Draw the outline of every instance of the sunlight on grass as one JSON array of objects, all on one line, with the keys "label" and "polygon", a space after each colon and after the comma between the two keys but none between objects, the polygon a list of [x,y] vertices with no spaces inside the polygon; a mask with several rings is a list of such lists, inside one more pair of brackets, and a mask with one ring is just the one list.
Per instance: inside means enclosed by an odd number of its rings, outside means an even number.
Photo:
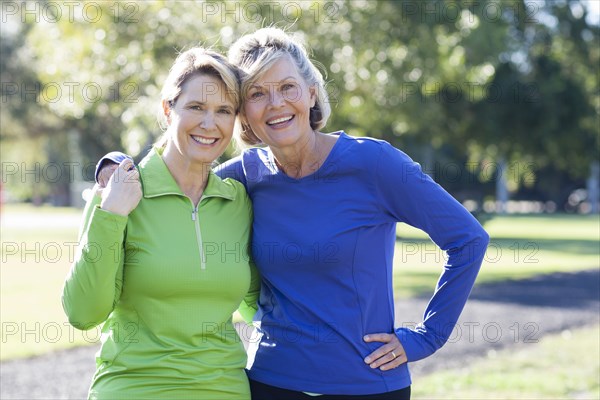
[{"label": "sunlight on grass", "polygon": [[87,332],[78,331],[69,325],[60,301],[63,282],[73,260],[77,244],[77,233],[82,210],[69,208],[35,207],[24,205],[9,205],[3,207],[1,219],[2,241],[2,266],[0,270],[0,290],[2,298],[0,305],[0,314],[2,323],[0,360],[45,353],[51,350],[96,342],[99,338],[99,329],[93,329]]},{"label": "sunlight on grass", "polygon": [[441,371],[422,378],[413,385],[413,399],[594,399],[600,399],[600,326],[595,326],[574,330],[566,330],[559,334],[543,337],[539,343],[522,345],[497,352],[491,351],[487,357],[470,364],[459,370]]},{"label": "sunlight on grass", "polygon": [[[544,216],[497,216],[484,225],[491,238],[477,282],[479,284],[509,279],[524,279],[540,274],[559,272],[570,272],[598,268],[600,264],[600,221],[597,216],[579,216],[548,215]],[[423,232],[403,224],[399,224],[394,265],[394,287],[397,294],[405,297],[432,293],[446,260],[445,255]]]},{"label": "sunlight on grass", "polygon": [[[63,282],[74,256],[79,222],[83,210],[77,209],[4,205],[0,219],[2,234],[2,265],[0,271],[0,316],[2,323],[0,358],[5,359],[44,353],[56,349],[95,342],[99,331],[80,332],[69,326],[63,312],[60,299]],[[574,271],[599,267],[600,242],[598,238],[600,227],[597,217],[573,216],[493,217],[485,226],[492,237],[492,244],[488,250],[478,283],[510,279],[517,279],[554,271]],[[394,284],[397,296],[431,294],[444,264],[444,256],[424,233],[401,224],[398,229],[400,239],[396,247]]]}]

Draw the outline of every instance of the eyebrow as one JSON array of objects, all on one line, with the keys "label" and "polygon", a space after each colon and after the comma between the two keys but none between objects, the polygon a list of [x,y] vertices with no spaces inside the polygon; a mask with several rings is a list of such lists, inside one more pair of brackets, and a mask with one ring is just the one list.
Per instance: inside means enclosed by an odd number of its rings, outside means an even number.
[{"label": "eyebrow", "polygon": [[[205,106],[208,103],[197,100],[192,100],[194,99],[187,101],[185,104],[186,106],[194,104]],[[217,107],[222,108],[224,108],[222,107],[234,109],[235,108],[233,104],[227,103],[228,104],[224,104]]]},{"label": "eyebrow", "polygon": [[[297,81],[297,78],[293,76],[288,76],[284,78],[283,78],[277,82],[268,82],[271,83],[280,83],[291,79],[292,80]],[[261,88],[264,87],[255,83],[252,85],[251,85],[249,89],[257,88]]]}]

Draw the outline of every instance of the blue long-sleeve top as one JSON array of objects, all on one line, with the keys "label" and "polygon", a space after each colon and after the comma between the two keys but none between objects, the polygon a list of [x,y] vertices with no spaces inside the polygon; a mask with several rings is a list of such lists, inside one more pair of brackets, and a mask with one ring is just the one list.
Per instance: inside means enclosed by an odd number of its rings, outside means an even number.
[{"label": "blue long-sleeve top", "polygon": [[[311,175],[296,180],[287,176],[276,167],[272,153],[267,149],[252,149],[220,166],[216,173],[223,177],[233,177],[244,184],[253,203],[254,213],[252,252],[262,277],[259,310],[254,319],[260,335],[251,345],[249,359],[255,359],[249,370],[249,378],[271,385],[294,390],[327,394],[369,394],[398,390],[411,384],[407,364],[387,372],[371,368],[362,360],[383,343],[364,343],[364,334],[395,331],[405,350],[409,361],[416,361],[432,354],[446,342],[469,296],[484,256],[489,237],[474,217],[405,154],[384,141],[351,137],[342,132],[322,167]],[[394,303],[392,276],[397,222],[403,222],[425,231],[448,256],[434,294],[425,310],[423,322],[413,330],[405,327],[394,329]]]},{"label": "blue long-sleeve top", "polygon": [[[253,320],[259,334],[250,341],[248,373],[250,378],[274,386],[305,392],[354,395],[380,393],[401,389],[411,384],[407,363],[388,371],[371,368],[362,360],[383,344],[377,342],[367,343],[362,340],[366,333],[396,332],[410,362],[419,360],[432,354],[446,342],[463,308],[475,281],[489,241],[488,235],[466,209],[422,171],[408,156],[384,141],[368,138],[354,138],[340,131],[338,140],[322,166],[314,173],[300,179],[293,179],[279,170],[269,149],[249,149],[240,156],[220,166],[216,171],[222,178],[231,177],[243,183],[253,203],[254,212],[252,253],[262,278],[258,310]],[[425,311],[422,323],[414,329],[403,327],[395,329],[394,302],[392,276],[397,222],[403,222],[425,231],[448,256],[434,293]]]}]

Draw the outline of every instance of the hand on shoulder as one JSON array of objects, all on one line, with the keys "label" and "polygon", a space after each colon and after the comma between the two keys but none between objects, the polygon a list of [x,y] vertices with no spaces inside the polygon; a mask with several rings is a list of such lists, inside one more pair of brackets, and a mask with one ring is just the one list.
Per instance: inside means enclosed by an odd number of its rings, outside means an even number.
[{"label": "hand on shoulder", "polygon": [[116,168],[114,172],[108,181],[106,188],[100,190],[102,199],[100,206],[102,209],[119,215],[126,216],[136,208],[142,196],[141,184],[139,178],[139,171],[135,168],[132,160],[126,159],[121,162]]}]

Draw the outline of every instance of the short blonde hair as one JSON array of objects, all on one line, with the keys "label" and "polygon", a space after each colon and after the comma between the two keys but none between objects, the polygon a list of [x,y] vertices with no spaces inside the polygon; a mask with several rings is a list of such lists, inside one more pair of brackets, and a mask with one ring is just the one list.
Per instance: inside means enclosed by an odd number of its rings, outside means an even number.
[{"label": "short blonde hair", "polygon": [[[302,77],[309,86],[315,87],[317,100],[314,107],[310,108],[310,125],[312,129],[317,130],[324,127],[331,113],[331,109],[328,98],[323,77],[319,70],[309,58],[306,50],[302,43],[279,28],[269,27],[260,29],[250,34],[244,35],[231,46],[228,54],[230,62],[240,67],[245,72],[242,78],[241,97],[243,102],[249,89],[267,69],[280,59],[286,56],[290,56]],[[260,144],[261,140],[256,136],[249,125],[242,123],[237,126],[234,134],[239,143],[250,145]]]},{"label": "short blonde hair", "polygon": [[[161,100],[167,102],[171,106],[175,104],[182,91],[184,84],[194,77],[201,75],[208,75],[216,78],[223,82],[227,89],[225,95],[234,104],[235,114],[239,113],[241,105],[240,93],[242,72],[239,68],[228,61],[226,57],[219,53],[202,47],[194,47],[180,54],[174,62],[171,68],[161,91]],[[167,139],[166,133],[160,138],[155,145],[162,147],[166,145]],[[163,118],[161,125],[163,127],[167,126]]]}]

